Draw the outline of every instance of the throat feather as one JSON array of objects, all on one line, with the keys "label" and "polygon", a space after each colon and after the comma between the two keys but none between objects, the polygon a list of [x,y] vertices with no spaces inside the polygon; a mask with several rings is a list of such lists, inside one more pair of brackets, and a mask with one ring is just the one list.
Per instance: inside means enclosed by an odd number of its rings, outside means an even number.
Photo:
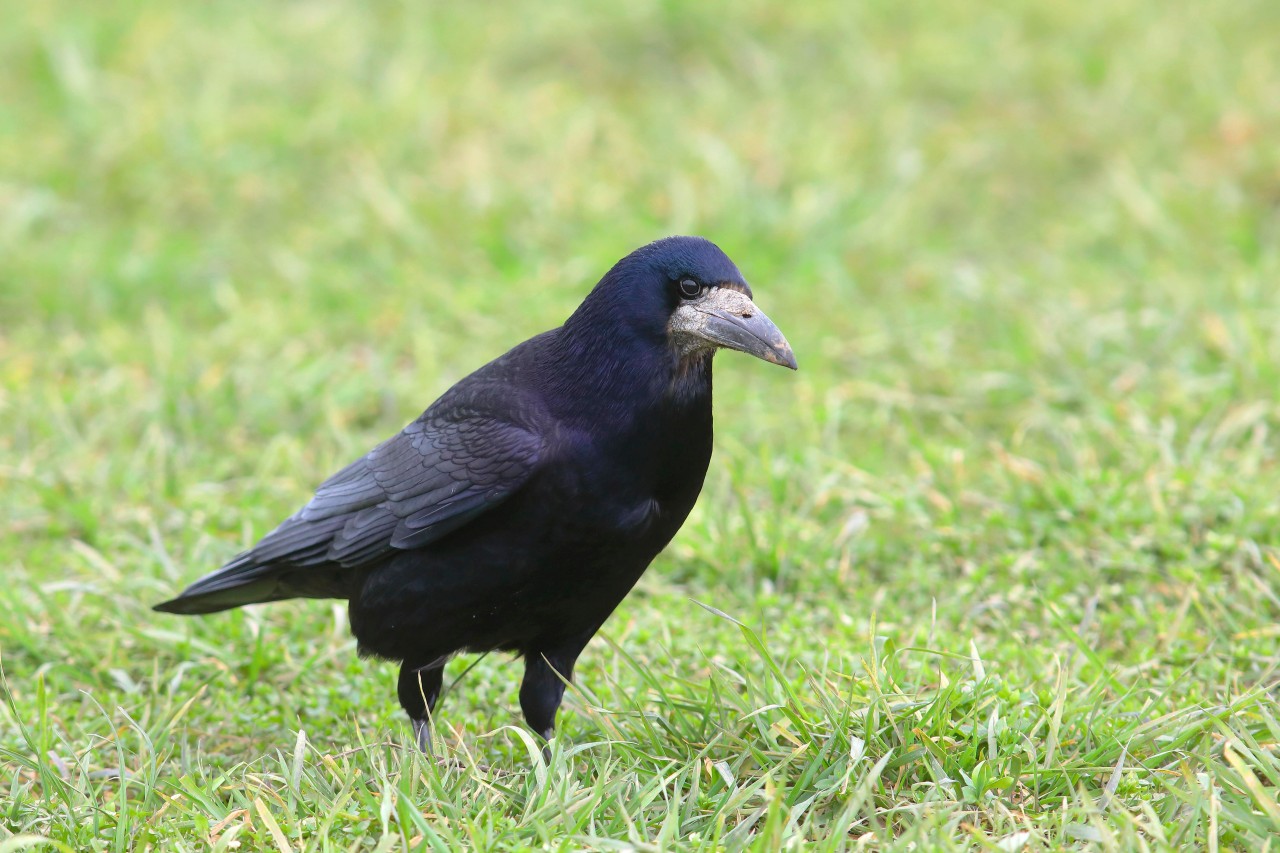
[{"label": "throat feather", "polygon": [[709,397],[712,389],[712,361],[715,349],[706,349],[687,353],[677,354],[671,380],[667,389],[667,400],[678,405],[686,405],[694,402],[703,397]]}]

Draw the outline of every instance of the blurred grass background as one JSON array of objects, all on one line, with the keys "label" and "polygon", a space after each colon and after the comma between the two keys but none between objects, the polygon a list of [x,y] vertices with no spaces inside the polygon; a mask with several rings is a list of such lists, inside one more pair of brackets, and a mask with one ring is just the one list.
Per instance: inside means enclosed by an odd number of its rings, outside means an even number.
[{"label": "blurred grass background", "polygon": [[[1280,7],[1268,2],[775,3],[487,4],[4,3],[0,43],[0,624],[5,831],[87,849],[440,847],[776,847],[784,843],[1013,849],[1257,846],[1280,829],[1277,682],[1280,360]],[[446,767],[407,754],[389,666],[355,659],[341,608],[312,601],[184,622],[145,609],[269,530],[328,473],[411,419],[449,384],[525,337],[560,323],[609,264],[639,244],[674,232],[706,235],[733,256],[798,353],[799,375],[729,356],[717,360],[717,456],[696,514],[584,655],[553,766],[544,774],[517,734],[516,668],[490,657],[444,701]],[[690,599],[742,620],[748,634]]]}]

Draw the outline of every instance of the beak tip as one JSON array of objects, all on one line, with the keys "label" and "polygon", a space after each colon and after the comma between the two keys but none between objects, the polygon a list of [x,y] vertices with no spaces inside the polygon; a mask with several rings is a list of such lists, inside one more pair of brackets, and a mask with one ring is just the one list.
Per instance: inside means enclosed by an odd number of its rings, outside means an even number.
[{"label": "beak tip", "polygon": [[784,344],[770,350],[768,360],[776,364],[790,369],[794,371],[798,370],[798,365],[793,352],[788,345]]}]

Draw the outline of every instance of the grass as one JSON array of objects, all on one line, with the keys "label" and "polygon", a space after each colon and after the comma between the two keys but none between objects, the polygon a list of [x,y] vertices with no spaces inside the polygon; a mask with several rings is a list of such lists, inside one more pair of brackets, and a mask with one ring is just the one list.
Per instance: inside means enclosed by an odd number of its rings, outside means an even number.
[{"label": "grass", "polygon": [[[73,4],[59,1],[7,9],[0,64],[0,746],[4,850],[711,849],[1264,849],[1280,831],[1280,488],[1280,146],[1280,7],[1262,0],[1198,3],[741,3],[523,4]],[[710,235],[736,259],[798,353],[798,375],[729,355],[718,360],[716,459],[695,515],[584,654],[548,767],[519,723],[516,665],[489,656],[445,697],[439,767],[415,754],[394,699],[393,667],[356,658],[340,605],[305,601],[186,621],[147,608],[266,532],[327,474],[415,416],[439,391],[515,342],[561,321],[611,261],[645,240],[676,232]]]}]

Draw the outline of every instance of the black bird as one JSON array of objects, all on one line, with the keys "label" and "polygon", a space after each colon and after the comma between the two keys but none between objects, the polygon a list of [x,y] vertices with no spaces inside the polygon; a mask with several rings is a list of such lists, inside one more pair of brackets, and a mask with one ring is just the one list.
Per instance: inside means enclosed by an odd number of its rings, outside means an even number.
[{"label": "black bird", "polygon": [[788,341],[751,299],[751,290],[733,262],[715,244],[698,237],[670,237],[640,248],[615,264],[562,326],[530,339],[461,380],[401,432],[325,481],[307,504],[254,546],[155,609],[180,614],[202,614],[288,598],[339,598],[348,600],[350,624],[362,653],[402,662],[397,691],[423,751],[430,747],[430,716],[440,691],[444,664],[454,653],[503,650],[524,656],[525,672],[519,696],[526,722],[549,740],[567,680],[582,649],[684,522],[700,492],[712,451],[712,357],[719,347],[738,350],[793,369],[797,366]]}]

